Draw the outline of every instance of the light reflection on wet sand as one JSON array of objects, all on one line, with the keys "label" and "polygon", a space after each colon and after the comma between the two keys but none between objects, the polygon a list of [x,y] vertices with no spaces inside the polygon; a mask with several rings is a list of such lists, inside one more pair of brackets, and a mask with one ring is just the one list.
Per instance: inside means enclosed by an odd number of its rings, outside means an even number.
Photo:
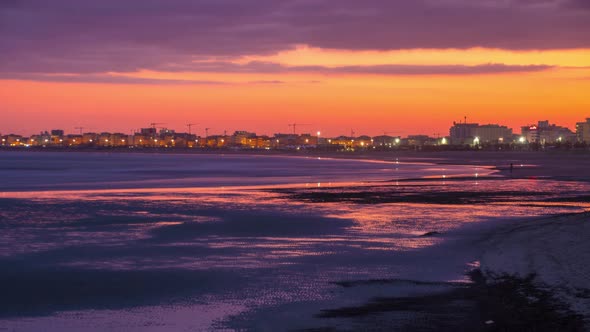
[{"label": "light reflection on wet sand", "polygon": [[[74,275],[82,270],[125,271],[153,271],[164,270],[201,271],[214,277],[220,273],[239,274],[242,279],[226,291],[222,285],[212,291],[197,281],[191,286],[200,290],[175,302],[174,307],[134,304],[130,312],[116,311],[115,329],[138,330],[148,327],[155,330],[195,326],[200,327],[221,324],[220,320],[247,310],[300,302],[326,301],[332,297],[333,281],[384,278],[409,278],[427,280],[464,280],[462,273],[475,254],[468,251],[450,260],[445,249],[464,250],[462,246],[454,247],[453,242],[466,224],[512,218],[522,218],[590,209],[590,202],[551,202],[565,192],[572,196],[589,194],[590,186],[584,183],[537,180],[444,180],[388,183],[332,183],[328,185],[300,184],[292,186],[250,186],[246,187],[139,189],[27,192],[7,192],[0,194],[6,207],[0,210],[3,230],[0,234],[0,257],[8,262],[18,262],[41,269],[59,267],[71,270]],[[430,195],[469,196],[498,193],[475,204],[443,204],[428,202]],[[337,200],[341,193],[366,193],[386,198],[379,204]],[[65,321],[74,313],[63,313],[56,316],[31,319],[38,322],[52,321],[55,325],[67,330],[81,326]],[[301,192],[332,196],[336,200],[323,202],[295,199],[293,195]],[[79,316],[99,324],[107,324],[104,311],[82,311]],[[26,323],[18,320],[0,321],[7,326],[28,329]],[[422,198],[423,202],[396,202],[410,197]],[[155,326],[149,318],[151,312],[162,318]],[[441,236],[421,237],[425,232],[438,231]],[[130,317],[139,321],[128,327],[124,322]],[[162,301],[170,301],[164,293]]]}]

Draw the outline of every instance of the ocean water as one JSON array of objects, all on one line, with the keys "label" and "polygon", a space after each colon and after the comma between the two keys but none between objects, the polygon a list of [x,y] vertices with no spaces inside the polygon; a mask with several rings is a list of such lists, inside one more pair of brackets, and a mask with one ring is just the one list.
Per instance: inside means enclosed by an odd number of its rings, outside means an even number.
[{"label": "ocean water", "polygon": [[[317,317],[322,310],[361,304],[376,296],[410,296],[444,291],[450,284],[468,282],[465,272],[477,266],[481,239],[499,225],[518,219],[587,210],[590,206],[581,199],[590,193],[589,184],[543,180],[514,180],[498,178],[490,168],[411,163],[276,156],[73,153],[1,153],[0,162],[0,331],[113,331],[290,330],[326,327],[348,328],[360,323],[356,320]],[[362,283],[376,278],[396,281],[385,285]],[[399,312],[399,321],[407,320],[412,314]],[[354,287],[341,287],[343,281],[358,284]],[[436,236],[421,236],[429,232],[437,232]]]}]

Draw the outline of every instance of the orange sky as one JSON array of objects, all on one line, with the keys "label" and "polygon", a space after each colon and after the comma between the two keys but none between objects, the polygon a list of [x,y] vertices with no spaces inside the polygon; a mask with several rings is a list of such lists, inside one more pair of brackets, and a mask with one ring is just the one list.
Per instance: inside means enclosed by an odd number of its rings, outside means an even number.
[{"label": "orange sky", "polygon": [[[323,135],[349,134],[352,128],[358,134],[378,135],[388,131],[391,135],[424,134],[446,134],[453,121],[467,117],[470,122],[506,124],[519,132],[519,126],[546,119],[556,124],[574,128],[576,122],[590,116],[590,49],[535,51],[520,52],[488,49],[448,50],[410,50],[385,52],[367,51],[359,52],[316,49],[301,46],[294,50],[268,56],[232,58],[231,63],[245,65],[253,61],[279,64],[286,68],[305,66],[336,68],[329,72],[314,69],[273,72],[164,72],[144,71],[129,73],[109,73],[109,77],[119,77],[159,79],[163,83],[129,84],[112,82],[94,83],[70,83],[22,79],[0,80],[0,95],[2,114],[0,134],[13,132],[26,135],[58,127],[74,133],[77,126],[88,127],[87,131],[117,131],[126,133],[154,122],[164,122],[168,128],[184,131],[186,123],[199,123],[195,130],[204,135],[204,127],[212,128],[209,134],[246,130],[267,134],[290,131],[287,124],[295,122],[311,124],[300,128],[305,132],[321,131]],[[440,66],[451,65],[474,66],[500,64],[511,66],[547,65],[552,67],[542,70],[476,74],[406,74],[338,72],[337,67],[389,65]],[[210,81],[221,83],[179,84],[177,80]]]}]

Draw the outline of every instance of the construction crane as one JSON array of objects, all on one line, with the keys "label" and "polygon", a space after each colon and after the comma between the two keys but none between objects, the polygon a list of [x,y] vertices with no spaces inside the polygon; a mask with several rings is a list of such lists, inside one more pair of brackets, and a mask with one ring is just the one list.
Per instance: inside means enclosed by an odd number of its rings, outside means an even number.
[{"label": "construction crane", "polygon": [[194,123],[190,123],[185,125],[188,127],[188,132],[190,136],[193,133],[191,132],[192,126],[197,125],[199,125]]},{"label": "construction crane", "polygon": [[159,125],[165,125],[165,123],[157,123],[153,122],[155,123],[150,123],[150,126],[154,129],[156,129],[156,126]]},{"label": "construction crane", "polygon": [[84,134],[83,133],[83,130],[87,128],[83,127],[76,127],[73,129],[75,129],[80,131],[80,135]]},{"label": "construction crane", "polygon": [[308,126],[311,124],[305,124],[291,123],[293,124],[288,124],[288,126],[293,128],[293,134],[296,135],[296,127],[299,126]]},{"label": "construction crane", "polygon": [[208,137],[208,131],[213,128],[204,128],[206,133],[206,140]]}]

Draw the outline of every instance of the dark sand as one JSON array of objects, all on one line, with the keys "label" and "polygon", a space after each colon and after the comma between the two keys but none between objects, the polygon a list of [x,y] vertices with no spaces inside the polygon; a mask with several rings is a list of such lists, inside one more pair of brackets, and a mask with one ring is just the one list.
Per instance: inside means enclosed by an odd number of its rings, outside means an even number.
[{"label": "dark sand", "polygon": [[[350,331],[360,330],[367,331],[521,331],[539,332],[560,331],[585,331],[583,316],[575,314],[553,297],[551,293],[537,288],[533,285],[534,276],[519,278],[504,276],[492,281],[486,280],[478,269],[469,273],[473,284],[459,284],[449,283],[453,290],[448,292],[418,297],[383,298],[375,298],[365,304],[354,307],[333,308],[322,310],[316,317],[327,319],[333,318],[349,320],[350,324]],[[354,287],[358,285],[394,283],[398,280],[374,280],[370,281],[348,282],[337,283],[343,287]],[[316,331],[336,331],[341,329],[325,327]],[[399,313],[412,317],[404,321],[399,319]]]}]

